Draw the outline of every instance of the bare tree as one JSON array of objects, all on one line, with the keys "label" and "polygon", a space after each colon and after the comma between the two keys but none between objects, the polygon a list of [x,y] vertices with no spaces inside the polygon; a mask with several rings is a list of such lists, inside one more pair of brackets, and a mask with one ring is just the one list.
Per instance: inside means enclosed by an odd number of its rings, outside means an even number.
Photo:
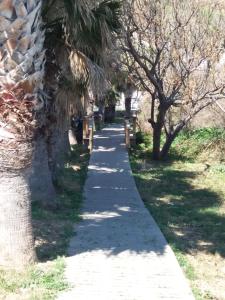
[{"label": "bare tree", "polygon": [[[153,130],[153,158],[157,160],[166,158],[172,143],[178,134],[191,119],[203,109],[214,101],[224,98],[225,77],[222,73],[222,58],[225,52],[224,43],[225,13],[218,5],[209,3],[204,5],[195,1],[165,0],[126,0],[124,4],[126,15],[123,21],[124,25],[123,32],[119,41],[122,52],[121,60],[128,71],[136,76],[142,88],[149,94],[151,103],[151,117],[149,121]],[[164,130],[166,137],[165,143],[161,146],[161,136]]]}]

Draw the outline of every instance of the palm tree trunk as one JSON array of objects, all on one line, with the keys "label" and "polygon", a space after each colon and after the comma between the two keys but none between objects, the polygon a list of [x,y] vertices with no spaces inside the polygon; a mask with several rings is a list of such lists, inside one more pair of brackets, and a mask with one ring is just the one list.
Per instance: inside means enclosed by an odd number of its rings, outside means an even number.
[{"label": "palm tree trunk", "polygon": [[51,172],[53,181],[57,181],[57,179],[64,166],[65,161],[66,157],[70,154],[70,149],[69,136],[68,131],[61,131],[60,129],[56,128],[53,130],[48,142],[48,153],[50,170]]},{"label": "palm tree trunk", "polygon": [[28,161],[31,161],[32,149],[32,143],[29,142],[8,145],[4,150],[3,145],[1,142],[0,153],[0,208],[1,212],[0,217],[0,266],[20,268],[28,265],[36,260],[36,256],[34,250],[34,245],[31,221],[31,193],[29,183],[29,181],[32,171]]},{"label": "palm tree trunk", "polygon": [[44,34],[41,28],[42,22],[40,17],[42,0],[36,0],[31,1],[23,0],[11,1],[3,0],[0,3],[0,11],[1,15],[0,22],[0,134],[0,208],[1,212],[0,217],[0,264],[16,268],[23,267],[36,260],[33,241],[31,217],[31,192],[29,179],[32,173],[32,163],[34,142],[39,128],[43,126],[43,119],[39,112],[43,112],[44,102],[42,90],[43,90],[44,61],[45,55],[43,50]]},{"label": "palm tree trunk", "polygon": [[55,208],[56,203],[55,202],[56,194],[55,189],[53,185],[51,173],[49,168],[48,157],[47,144],[43,136],[39,136],[35,142],[34,149],[34,153],[32,163],[32,173],[29,180],[31,190],[32,202],[38,202],[42,207],[49,208]]}]

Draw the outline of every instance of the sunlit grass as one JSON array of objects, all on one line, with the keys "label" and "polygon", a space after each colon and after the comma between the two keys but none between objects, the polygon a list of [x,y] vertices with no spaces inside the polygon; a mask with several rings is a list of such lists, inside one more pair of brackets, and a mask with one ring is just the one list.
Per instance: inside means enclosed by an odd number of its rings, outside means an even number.
[{"label": "sunlit grass", "polygon": [[9,271],[0,271],[0,287],[1,299],[5,299],[6,295],[12,295],[10,299],[26,299],[33,300],[44,299],[48,300],[55,299],[57,293],[64,290],[70,288],[64,277],[64,273],[65,263],[63,258],[57,258],[54,262],[50,262],[45,264],[39,264],[29,268],[25,271],[21,272]]}]

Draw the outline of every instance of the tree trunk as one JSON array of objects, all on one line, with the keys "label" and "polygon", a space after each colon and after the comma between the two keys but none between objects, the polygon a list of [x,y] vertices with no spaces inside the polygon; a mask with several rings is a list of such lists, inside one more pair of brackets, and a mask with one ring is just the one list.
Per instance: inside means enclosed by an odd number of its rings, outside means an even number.
[{"label": "tree trunk", "polygon": [[45,140],[43,136],[40,136],[35,143],[35,147],[32,164],[32,173],[29,180],[31,189],[32,202],[38,202],[42,207],[53,208],[55,207],[55,203],[56,195],[55,189],[53,185],[51,173],[49,168],[48,159],[47,145]]},{"label": "tree trunk", "polygon": [[166,111],[163,107],[159,106],[158,110],[159,110],[156,123],[151,123],[153,130],[153,159],[156,160],[160,160],[160,150],[161,140],[162,130],[165,118],[166,112]]},{"label": "tree trunk", "polygon": [[44,38],[44,31],[42,31],[41,9],[42,1],[38,0],[30,1],[19,0],[15,1],[0,1],[1,6],[0,31],[0,63],[1,67],[0,86],[0,207],[1,211],[0,216],[0,264],[16,268],[23,267],[36,260],[32,233],[31,214],[31,193],[29,180],[32,174],[33,141],[35,140],[37,129],[42,127],[45,119],[43,92],[43,81],[45,58],[45,52],[43,48]]},{"label": "tree trunk", "polygon": [[69,130],[68,130],[64,132],[62,142],[62,146],[61,148],[64,154],[64,158],[65,157],[71,154],[71,151],[69,139]]},{"label": "tree trunk", "polygon": [[129,98],[125,98],[125,117],[130,119],[131,115],[131,97],[127,97]]},{"label": "tree trunk", "polygon": [[55,129],[52,133],[49,139],[48,143],[48,147],[49,165],[52,176],[53,181],[56,181],[59,174],[62,169],[63,169],[65,161],[66,156],[70,154],[70,148],[68,131],[62,132],[58,129]]},{"label": "tree trunk", "polygon": [[1,266],[17,268],[23,268],[31,263],[35,262],[36,258],[34,248],[34,244],[32,232],[31,211],[31,194],[29,180],[32,174],[32,170],[30,164],[32,153],[32,142],[22,143],[15,144],[7,144],[7,146],[0,143],[1,148],[0,165],[0,207],[1,211],[0,218],[0,264]]},{"label": "tree trunk", "polygon": [[172,134],[174,135],[168,135],[166,139],[166,141],[163,146],[160,154],[160,159],[164,160],[167,159],[169,151],[174,140],[176,136],[177,135]]},{"label": "tree trunk", "polygon": [[181,123],[183,124],[178,125],[174,131],[173,133],[169,133],[166,139],[166,142],[164,144],[160,154],[160,159],[164,160],[167,159],[171,146],[173,142],[185,125],[185,123]]},{"label": "tree trunk", "polygon": [[159,160],[160,158],[160,149],[161,141],[162,127],[158,126],[155,126],[153,129],[153,160]]}]

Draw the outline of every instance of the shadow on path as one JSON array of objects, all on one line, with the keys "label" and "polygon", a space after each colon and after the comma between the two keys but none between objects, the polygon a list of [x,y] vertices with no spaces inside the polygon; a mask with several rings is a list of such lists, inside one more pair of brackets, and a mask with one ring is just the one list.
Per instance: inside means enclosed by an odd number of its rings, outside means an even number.
[{"label": "shadow on path", "polygon": [[124,131],[121,125],[111,125],[96,136],[95,143],[89,166],[88,177],[85,184],[84,196],[85,198],[82,210],[82,221],[74,227],[75,234],[71,241],[68,253],[66,275],[74,288],[66,294],[62,294],[60,299],[76,299],[80,300],[93,299],[103,300],[107,299],[114,300],[137,300],[162,299],[193,300],[192,293],[176,260],[174,255],[157,225],[145,207],[138,192],[131,172],[128,155],[124,143]]}]

